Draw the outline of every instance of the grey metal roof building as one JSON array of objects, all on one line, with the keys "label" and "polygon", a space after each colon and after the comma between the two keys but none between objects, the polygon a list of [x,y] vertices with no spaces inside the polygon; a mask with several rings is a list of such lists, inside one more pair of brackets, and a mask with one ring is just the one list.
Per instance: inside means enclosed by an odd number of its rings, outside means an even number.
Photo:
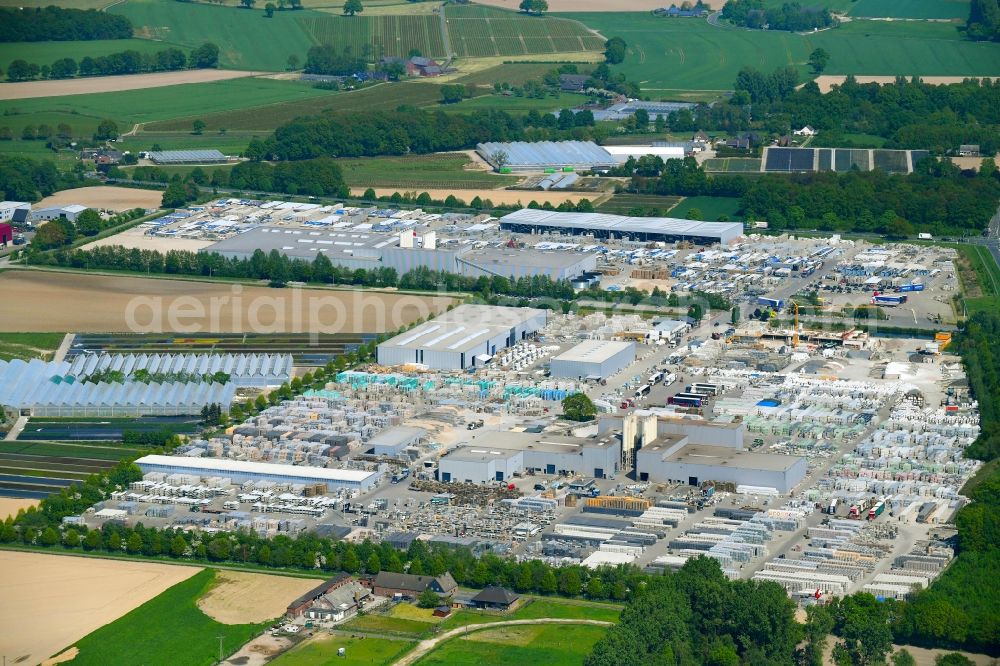
[{"label": "grey metal roof building", "polygon": [[636,464],[637,478],[643,481],[668,482],[679,482],[695,486],[705,481],[717,481],[737,484],[775,488],[782,493],[787,493],[805,477],[807,470],[807,460],[801,457],[749,452],[726,446],[687,444],[687,438],[668,438],[664,443],[657,440],[639,449],[636,454]]},{"label": "grey metal roof building", "polygon": [[422,364],[437,370],[462,370],[483,365],[498,351],[510,346],[541,329],[546,324],[546,311],[541,309],[501,307],[482,305],[462,305],[377,346],[377,361],[382,365]]},{"label": "grey metal roof building", "polygon": [[550,363],[551,376],[562,378],[584,378],[593,377],[605,379],[631,364],[635,359],[635,342],[599,340],[586,340],[553,358]]},{"label": "grey metal roof building", "polygon": [[647,111],[651,120],[655,120],[661,116],[666,119],[669,114],[684,109],[694,109],[697,105],[693,103],[677,102],[658,102],[635,100],[612,105],[606,109],[593,111],[595,121],[623,121],[633,116],[640,109]]},{"label": "grey metal roof building", "polygon": [[699,244],[730,243],[743,235],[743,224],[735,222],[710,222],[660,217],[628,217],[598,213],[565,213],[534,209],[522,209],[500,218],[500,228],[520,233],[566,233],[580,235],[587,234],[599,239],[618,238],[645,242],[652,241],[663,241],[667,242],[688,241]]},{"label": "grey metal roof building", "polygon": [[477,146],[477,151],[483,159],[496,168],[500,168],[495,156],[500,152],[506,153],[507,158],[503,166],[514,171],[542,171],[546,169],[561,169],[570,167],[579,170],[588,170],[601,167],[608,168],[617,166],[618,162],[608,151],[591,141],[566,141],[554,142],[544,141],[540,142],[482,143]]},{"label": "grey metal roof building", "polygon": [[202,164],[225,163],[229,159],[221,152],[212,148],[212,150],[184,150],[162,151],[154,151],[150,153],[150,158],[154,163],[166,165],[193,164]]},{"label": "grey metal roof building", "polygon": [[248,259],[259,249],[266,253],[276,250],[290,257],[310,261],[320,254],[327,257],[334,265],[355,269],[394,268],[400,275],[417,268],[421,268],[474,277],[500,275],[513,278],[545,275],[554,280],[570,279],[596,267],[597,255],[571,252],[541,252],[529,249],[486,248],[475,249],[470,245],[457,247],[411,248],[400,247],[398,234],[346,230],[337,231],[261,226],[219,241],[200,251],[208,253],[217,253],[227,258]]}]

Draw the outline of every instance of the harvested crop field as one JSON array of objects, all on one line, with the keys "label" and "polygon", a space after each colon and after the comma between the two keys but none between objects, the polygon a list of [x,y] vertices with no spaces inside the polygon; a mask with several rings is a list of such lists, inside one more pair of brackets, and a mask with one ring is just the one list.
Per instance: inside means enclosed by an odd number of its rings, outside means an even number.
[{"label": "harvested crop field", "polygon": [[219,570],[214,585],[197,603],[202,612],[219,622],[226,624],[255,624],[282,616],[291,601],[323,582],[315,579]]},{"label": "harvested crop field", "polygon": [[102,626],[113,621],[174,585],[195,575],[200,568],[5,551],[0,553],[0,589],[4,590],[4,604],[0,605],[0,654],[6,655],[9,663],[38,663]]},{"label": "harvested crop field", "polygon": [[208,69],[198,69],[167,72],[127,75],[9,83],[0,83],[0,100],[11,100],[123,91],[193,83],[207,83],[257,75],[260,72]]},{"label": "harvested crop field", "polygon": [[[845,80],[847,75],[823,75],[816,77],[815,81],[823,93],[830,92],[834,85],[841,85]],[[960,83],[967,77],[959,76],[921,76],[920,79],[925,83],[935,85],[943,85],[947,84]],[[895,82],[896,77],[892,76],[876,76],[854,75],[858,83],[878,83],[883,84]],[[1000,80],[1000,77],[992,77],[993,80]],[[989,77],[978,77],[981,78],[991,78]]]},{"label": "harvested crop field", "polygon": [[215,241],[181,238],[168,238],[146,235],[144,229],[140,226],[122,232],[84,245],[81,249],[87,250],[98,247],[109,246],[120,246],[132,249],[149,250],[165,253],[171,250],[178,250],[196,252],[213,244]]},{"label": "harvested crop field", "polygon": [[[601,193],[559,192],[545,191],[480,189],[474,190],[459,189],[451,190],[416,188],[417,193],[427,192],[435,200],[445,200],[449,195],[453,195],[467,204],[477,196],[484,200],[489,199],[494,204],[515,204],[519,202],[526,206],[530,201],[535,201],[541,204],[547,202],[557,205],[567,201],[578,202],[582,199],[589,199],[593,201]],[[378,196],[391,196],[393,193],[407,191],[396,188],[377,188],[373,188]],[[363,191],[356,188],[353,194],[360,196]]]},{"label": "harvested crop field", "polygon": [[204,333],[307,333],[326,334],[393,330],[418,319],[442,312],[454,299],[358,290],[278,289],[208,281],[179,280],[58,272],[11,270],[0,273],[0,289],[8,296],[0,300],[0,330],[9,331],[100,333],[153,333],[170,332],[190,335]]},{"label": "harvested crop field", "polygon": [[40,500],[36,499],[18,498],[0,497],[0,520],[5,520],[10,516],[16,516],[19,510],[38,505]]},{"label": "harvested crop field", "polygon": [[78,204],[93,208],[117,211],[125,211],[139,207],[149,209],[159,209],[162,199],[162,191],[104,186],[96,186],[63,190],[45,198],[33,207],[38,208]]}]

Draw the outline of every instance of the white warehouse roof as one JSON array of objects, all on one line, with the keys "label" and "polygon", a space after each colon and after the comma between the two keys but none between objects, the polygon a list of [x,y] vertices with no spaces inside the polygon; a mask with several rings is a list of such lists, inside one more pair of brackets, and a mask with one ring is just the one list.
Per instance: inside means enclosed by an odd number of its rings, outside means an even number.
[{"label": "white warehouse roof", "polygon": [[664,160],[671,159],[683,159],[685,150],[681,147],[667,146],[638,146],[610,145],[604,147],[609,153],[621,162],[625,162],[630,157],[656,156]]},{"label": "white warehouse roof", "polygon": [[356,470],[334,469],[255,462],[240,461],[228,459],[155,455],[148,455],[140,458],[135,461],[140,467],[145,464],[189,469],[193,472],[204,472],[214,475],[232,473],[271,475],[280,475],[311,480],[319,479],[334,482],[363,482],[378,473],[368,471]]},{"label": "white warehouse roof", "polygon": [[599,363],[608,360],[624,350],[634,347],[634,342],[599,340],[585,340],[552,359],[553,361]]},{"label": "white warehouse roof", "polygon": [[709,239],[722,243],[728,243],[743,235],[743,224],[736,222],[709,222],[663,217],[629,217],[599,213],[567,213],[525,208],[500,218],[501,228],[523,227],[593,233],[597,236],[606,236],[613,234],[619,237],[628,235],[645,236],[655,238],[664,237],[702,239]]}]

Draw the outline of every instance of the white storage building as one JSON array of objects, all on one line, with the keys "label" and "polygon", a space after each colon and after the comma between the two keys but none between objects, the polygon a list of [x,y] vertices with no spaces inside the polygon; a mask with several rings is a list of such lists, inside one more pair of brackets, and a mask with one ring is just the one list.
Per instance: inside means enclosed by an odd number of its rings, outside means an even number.
[{"label": "white storage building", "polygon": [[376,355],[378,363],[390,366],[416,363],[438,370],[463,370],[484,365],[499,351],[527,338],[545,326],[547,311],[541,309],[504,307],[466,304],[462,305],[427,322],[378,345]]},{"label": "white storage building", "polygon": [[634,362],[636,355],[634,342],[599,340],[586,340],[553,358],[550,363],[551,376],[561,378],[593,378],[606,379]]},{"label": "white storage building", "polygon": [[227,459],[177,456],[147,455],[135,461],[144,474],[156,472],[168,474],[185,474],[206,477],[227,477],[235,484],[260,480],[290,484],[304,484],[321,483],[326,484],[328,492],[341,489],[366,491],[377,485],[382,473],[373,471],[336,469],[242,461]]}]

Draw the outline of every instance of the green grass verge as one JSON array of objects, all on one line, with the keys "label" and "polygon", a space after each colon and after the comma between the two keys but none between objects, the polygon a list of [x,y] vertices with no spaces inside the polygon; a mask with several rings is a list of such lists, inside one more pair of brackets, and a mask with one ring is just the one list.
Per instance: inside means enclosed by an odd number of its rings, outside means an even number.
[{"label": "green grass verge", "polygon": [[535,625],[486,629],[447,641],[416,663],[422,666],[480,666],[487,654],[490,662],[523,666],[578,666],[607,631],[604,627],[579,625]]},{"label": "green grass verge", "polygon": [[490,623],[508,620],[547,618],[570,619],[587,619],[611,622],[617,622],[622,607],[614,604],[606,604],[555,598],[531,598],[513,612],[508,614],[487,613],[470,610],[461,610],[454,613],[440,624],[440,631],[447,631],[461,626]]},{"label": "green grass verge", "polygon": [[214,583],[215,570],[207,569],[174,586],[115,621],[95,631],[74,644],[79,650],[79,655],[71,662],[76,666],[104,666],[108,664],[154,666],[197,666],[217,663],[219,649],[219,636],[223,636],[224,653],[230,653],[259,633],[270,623],[233,625],[219,623],[203,613],[196,605],[197,599],[206,593]]},{"label": "green grass verge", "polygon": [[386,615],[370,614],[356,617],[341,625],[344,630],[378,633],[398,634],[404,636],[415,638],[426,634],[436,625],[425,622]]},{"label": "green grass verge", "polygon": [[1000,473],[1000,458],[985,463],[974,476],[967,481],[960,491],[960,494],[967,497],[971,495],[978,486],[987,481],[995,475]]},{"label": "green grass verge", "polygon": [[27,360],[34,358],[49,359],[62,342],[64,335],[56,333],[0,333],[0,360],[9,361],[17,358]]},{"label": "green grass verge", "polygon": [[0,441],[0,453],[9,453],[38,456],[79,458],[114,462],[124,458],[138,457],[145,452],[137,448],[122,446],[110,446],[106,443],[95,444],[76,442],[67,444],[51,442],[44,442]]},{"label": "green grass verge", "polygon": [[945,75],[970,76],[1000,75],[1000,44],[965,41],[954,25],[945,23],[853,21],[834,29],[805,35],[776,31],[761,31],[713,26],[703,21],[661,19],[650,14],[630,13],[582,13],[565,15],[578,19],[606,36],[621,36],[628,44],[626,62],[613,68],[639,83],[653,97],[670,97],[678,90],[722,91],[731,89],[739,70],[748,64],[764,72],[789,65],[798,69],[803,80],[809,78],[807,63],[809,53],[820,46],[831,54],[826,74],[911,75]]},{"label": "green grass verge", "polygon": [[969,14],[969,2],[965,0],[859,0],[853,4],[848,14],[853,17],[881,17],[923,19],[944,19],[965,20]]},{"label": "green grass verge", "polygon": [[[395,659],[411,649],[415,643],[411,641],[394,640],[372,637],[353,637],[338,635],[321,635],[307,641],[269,662],[273,666],[381,666],[392,663]],[[345,648],[345,657],[339,657],[336,652],[341,648]]]},{"label": "green grass verge", "polygon": [[696,196],[686,198],[673,208],[668,211],[667,216],[685,219],[691,210],[696,209],[702,214],[697,218],[708,221],[718,221],[723,215],[730,220],[739,219],[740,199],[727,197]]},{"label": "green grass verge", "polygon": [[981,310],[994,310],[1000,308],[1000,269],[989,250],[983,245],[962,243],[960,244],[948,244],[959,252],[960,258],[958,270],[967,311],[970,316]]}]

